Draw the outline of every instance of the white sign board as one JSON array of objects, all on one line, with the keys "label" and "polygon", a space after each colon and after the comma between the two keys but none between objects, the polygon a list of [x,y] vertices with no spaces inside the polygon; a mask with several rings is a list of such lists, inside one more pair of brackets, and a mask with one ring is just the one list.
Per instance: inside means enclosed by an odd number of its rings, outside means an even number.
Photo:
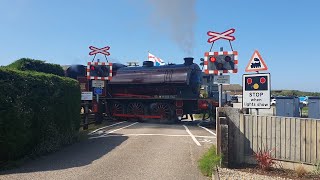
[{"label": "white sign board", "polygon": [[92,80],[92,87],[104,88],[105,81],[101,80]]},{"label": "white sign board", "polygon": [[247,108],[266,109],[270,109],[270,103],[271,99],[270,95],[270,75],[269,73],[266,73],[262,74],[244,74],[243,77],[243,98],[242,102],[243,108]]},{"label": "white sign board", "polygon": [[81,100],[93,100],[93,93],[91,92],[82,92],[81,95]]},{"label": "white sign board", "polygon": [[230,84],[230,75],[216,75],[218,76],[214,76],[214,84]]}]

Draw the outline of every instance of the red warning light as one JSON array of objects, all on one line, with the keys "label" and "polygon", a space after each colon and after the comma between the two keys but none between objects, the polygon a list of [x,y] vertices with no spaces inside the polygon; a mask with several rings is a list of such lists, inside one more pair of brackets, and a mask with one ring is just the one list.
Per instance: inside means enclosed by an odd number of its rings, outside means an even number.
[{"label": "red warning light", "polygon": [[95,68],[96,67],[92,66],[90,67],[93,72],[95,69]]},{"label": "red warning light", "polygon": [[216,60],[216,59],[213,55],[210,59],[211,62],[215,62]]},{"label": "red warning light", "polygon": [[266,78],[262,77],[260,79],[260,83],[262,84],[266,83]]},{"label": "red warning light", "polygon": [[248,78],[247,80],[247,84],[250,84],[248,85],[252,84],[253,81],[252,78]]}]

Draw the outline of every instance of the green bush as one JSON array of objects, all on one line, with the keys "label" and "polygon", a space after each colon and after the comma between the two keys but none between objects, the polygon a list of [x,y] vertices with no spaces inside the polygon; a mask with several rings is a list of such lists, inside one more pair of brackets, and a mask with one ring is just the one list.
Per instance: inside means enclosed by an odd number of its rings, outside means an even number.
[{"label": "green bush", "polygon": [[7,66],[9,68],[11,68],[23,71],[34,71],[46,73],[53,74],[60,76],[64,76],[64,71],[62,67],[60,65],[56,64],[45,63],[45,61],[37,60],[27,58],[23,58],[14,62]]},{"label": "green bush", "polygon": [[201,158],[198,162],[198,166],[201,171],[205,176],[209,176],[211,177],[213,172],[213,168],[214,168],[219,165],[222,158],[220,155],[217,155],[216,150],[216,146],[213,145]]},{"label": "green bush", "polygon": [[7,68],[0,68],[0,158],[0,164],[7,161],[17,159],[29,154],[38,155],[57,150],[61,146],[71,143],[78,132],[80,124],[80,88],[78,82],[72,79],[49,74],[27,71],[23,71]]}]

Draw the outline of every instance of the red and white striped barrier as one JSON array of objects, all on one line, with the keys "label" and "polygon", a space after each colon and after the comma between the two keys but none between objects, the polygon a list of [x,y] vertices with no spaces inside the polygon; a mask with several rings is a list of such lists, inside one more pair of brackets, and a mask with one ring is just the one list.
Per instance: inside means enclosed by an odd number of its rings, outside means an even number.
[{"label": "red and white striped barrier", "polygon": [[[238,71],[238,52],[236,51],[222,51],[218,52],[207,52],[205,53],[204,62],[204,70],[205,74],[212,74],[229,73],[237,73]],[[217,56],[220,55],[234,55],[234,69],[232,70],[209,70],[208,68],[209,60],[209,56]]]},{"label": "red and white striped barrier", "polygon": [[[111,80],[112,78],[112,63],[104,62],[88,62],[87,67],[87,79],[100,80]],[[91,76],[90,75],[90,70],[91,72],[90,66],[93,65],[99,65],[108,66],[109,68],[109,76],[105,77]]]}]

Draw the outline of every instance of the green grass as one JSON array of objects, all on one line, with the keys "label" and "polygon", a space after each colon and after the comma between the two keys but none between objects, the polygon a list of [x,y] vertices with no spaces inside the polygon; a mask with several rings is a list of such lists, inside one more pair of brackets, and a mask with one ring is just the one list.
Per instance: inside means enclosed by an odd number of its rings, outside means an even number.
[{"label": "green grass", "polygon": [[214,172],[213,169],[214,168],[219,165],[222,158],[221,155],[217,155],[216,151],[216,147],[214,144],[201,158],[198,162],[198,166],[203,175],[211,177],[213,172]]},{"label": "green grass", "polygon": [[307,117],[308,115],[308,107],[303,107],[302,110],[302,115],[303,117]]}]

